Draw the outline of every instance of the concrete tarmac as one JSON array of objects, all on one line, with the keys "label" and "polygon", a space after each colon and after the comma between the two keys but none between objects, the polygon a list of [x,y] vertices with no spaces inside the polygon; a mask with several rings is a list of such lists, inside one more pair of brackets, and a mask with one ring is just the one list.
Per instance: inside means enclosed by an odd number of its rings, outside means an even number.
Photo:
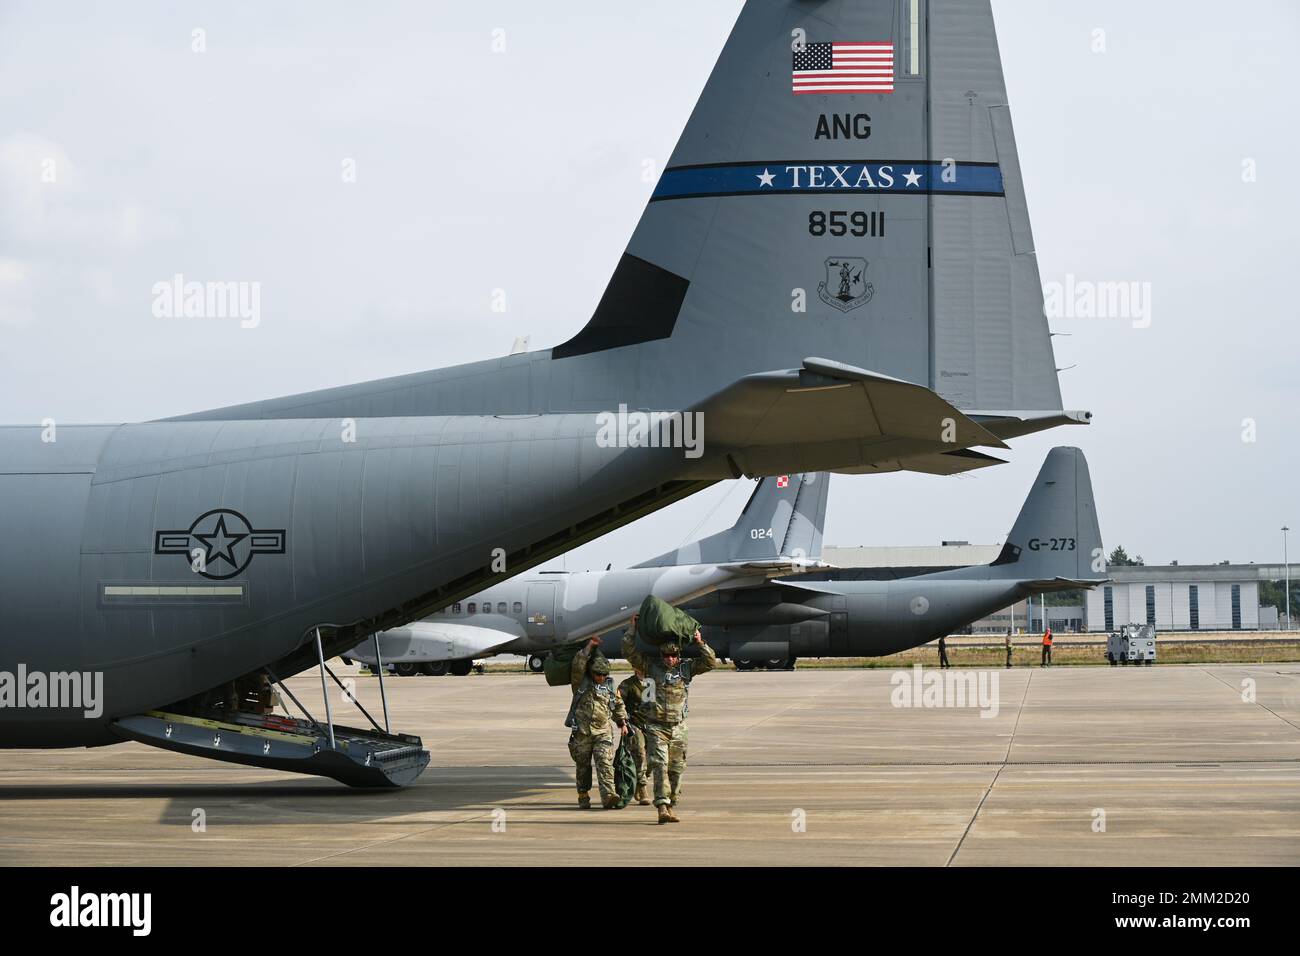
[{"label": "concrete tarmac", "polygon": [[[403,791],[358,792],[326,780],[205,761],[130,743],[91,750],[0,751],[0,865],[406,865],[563,864],[654,857],[670,835],[676,864],[1153,865],[1300,865],[1300,664],[948,671],[997,681],[996,708],[901,706],[892,678],[913,682],[911,671],[821,670],[708,674],[695,683],[691,694],[690,759],[677,826],[656,826],[653,807],[579,812],[563,724],[569,693],[531,674],[395,679],[387,682],[395,728],[422,736],[433,761],[417,784]],[[319,681],[303,675],[290,685],[313,712],[321,712]],[[357,677],[359,699],[379,716],[378,682]],[[335,688],[335,720],[363,726],[364,718],[342,705]]]}]

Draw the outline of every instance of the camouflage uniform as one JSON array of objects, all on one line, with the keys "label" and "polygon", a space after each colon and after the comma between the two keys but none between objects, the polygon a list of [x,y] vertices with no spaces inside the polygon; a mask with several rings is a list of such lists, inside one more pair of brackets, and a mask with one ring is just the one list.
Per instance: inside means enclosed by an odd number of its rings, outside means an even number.
[{"label": "camouflage uniform", "polygon": [[571,685],[575,697],[567,724],[572,727],[568,748],[577,769],[577,787],[580,805],[586,806],[592,783],[592,761],[596,762],[596,776],[603,803],[616,797],[613,762],[615,748],[611,720],[621,725],[627,721],[627,711],[610,678],[600,684],[586,673],[591,651],[585,647],[574,656],[571,667]]},{"label": "camouflage uniform", "polygon": [[644,682],[634,673],[618,685],[618,693],[623,700],[629,716],[629,733],[625,742],[635,762],[637,769],[636,800],[648,802],[648,791],[649,775],[647,762],[645,733],[640,725],[639,708],[645,687]]},{"label": "camouflage uniform", "polygon": [[645,655],[635,647],[635,627],[630,624],[622,639],[621,650],[624,657],[646,675],[644,692],[637,713],[644,732],[648,766],[654,777],[654,802],[656,806],[671,806],[675,804],[680,788],[681,778],[686,768],[687,748],[688,685],[694,677],[714,669],[718,663],[716,655],[707,643],[700,643],[701,657],[694,659],[682,659],[672,668],[666,667],[658,654]]}]

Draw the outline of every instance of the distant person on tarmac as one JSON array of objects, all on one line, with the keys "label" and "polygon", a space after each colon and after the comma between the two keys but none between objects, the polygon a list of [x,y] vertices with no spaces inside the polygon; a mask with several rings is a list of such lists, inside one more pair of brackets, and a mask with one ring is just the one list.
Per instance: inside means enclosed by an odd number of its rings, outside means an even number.
[{"label": "distant person on tarmac", "polygon": [[939,661],[939,665],[941,669],[951,667],[946,650],[946,636],[941,636],[938,641]]},{"label": "distant person on tarmac", "polygon": [[1008,627],[1005,638],[1006,668],[1009,669],[1012,667],[1012,629]]},{"label": "distant person on tarmac", "polygon": [[1049,626],[1045,631],[1042,641],[1042,657],[1041,666],[1050,666],[1052,662],[1052,633]]}]

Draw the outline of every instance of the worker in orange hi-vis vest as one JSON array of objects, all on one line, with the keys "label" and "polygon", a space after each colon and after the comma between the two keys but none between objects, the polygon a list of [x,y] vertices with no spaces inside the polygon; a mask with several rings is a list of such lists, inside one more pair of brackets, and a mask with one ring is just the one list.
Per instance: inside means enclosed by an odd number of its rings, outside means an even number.
[{"label": "worker in orange hi-vis vest", "polygon": [[1042,641],[1042,659],[1041,666],[1048,666],[1051,664],[1052,652],[1052,633],[1049,626],[1045,631]]}]

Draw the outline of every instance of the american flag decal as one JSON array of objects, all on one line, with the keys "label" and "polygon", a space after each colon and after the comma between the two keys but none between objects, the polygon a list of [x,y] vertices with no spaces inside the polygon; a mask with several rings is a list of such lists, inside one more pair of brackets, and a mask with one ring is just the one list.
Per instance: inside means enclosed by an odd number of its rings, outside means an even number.
[{"label": "american flag decal", "polygon": [[792,85],[794,94],[873,93],[892,93],[894,88],[894,52],[892,42],[856,43],[832,42],[807,43],[804,49],[793,53]]}]

